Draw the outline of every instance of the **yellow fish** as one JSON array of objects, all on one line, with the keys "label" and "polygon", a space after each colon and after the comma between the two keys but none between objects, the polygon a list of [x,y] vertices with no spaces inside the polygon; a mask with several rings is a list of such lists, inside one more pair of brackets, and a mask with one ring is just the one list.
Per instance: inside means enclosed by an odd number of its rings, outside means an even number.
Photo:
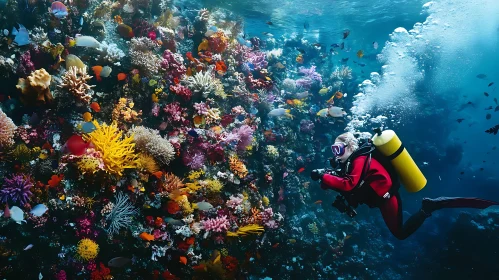
[{"label": "yellow fish", "polygon": [[323,88],[320,90],[319,89],[319,94],[323,95],[329,92],[329,89],[325,87]]},{"label": "yellow fish", "polygon": [[321,109],[319,112],[318,111],[316,115],[320,117],[326,118],[328,115],[328,110],[326,107],[325,109]]},{"label": "yellow fish", "polygon": [[363,51],[361,50],[360,49],[357,53],[357,57],[360,58],[362,58],[364,55]]}]

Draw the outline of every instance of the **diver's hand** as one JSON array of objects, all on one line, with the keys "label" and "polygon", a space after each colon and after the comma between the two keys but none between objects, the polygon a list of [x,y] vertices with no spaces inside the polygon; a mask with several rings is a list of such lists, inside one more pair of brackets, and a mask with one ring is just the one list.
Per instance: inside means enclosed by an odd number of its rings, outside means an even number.
[{"label": "diver's hand", "polygon": [[320,179],[322,179],[322,178],[326,171],[325,169],[316,169],[312,170],[312,171],[310,176],[312,180],[316,181]]}]

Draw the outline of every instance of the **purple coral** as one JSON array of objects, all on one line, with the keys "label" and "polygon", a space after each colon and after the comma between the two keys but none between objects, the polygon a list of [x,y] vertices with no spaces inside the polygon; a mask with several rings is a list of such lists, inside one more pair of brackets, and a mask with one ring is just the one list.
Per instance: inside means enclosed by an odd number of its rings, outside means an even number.
[{"label": "purple coral", "polygon": [[193,107],[198,115],[207,115],[208,113],[208,109],[209,109],[206,103],[202,102],[198,103],[194,103]]},{"label": "purple coral", "polygon": [[250,126],[246,125],[242,125],[236,132],[238,136],[239,139],[237,147],[239,151],[245,150],[247,146],[251,145],[251,144],[253,140],[253,133],[254,131]]},{"label": "purple coral", "polygon": [[300,132],[306,133],[310,133],[313,134],[314,132],[313,130],[315,126],[314,122],[313,122],[309,120],[304,119],[300,121]]},{"label": "purple coral", "polygon": [[181,55],[176,53],[172,53],[171,51],[167,49],[163,54],[163,59],[161,63],[161,67],[165,72],[165,78],[171,83],[173,82],[174,78],[181,79],[181,77],[185,74],[187,70],[185,66],[183,64],[183,59]]},{"label": "purple coral", "polygon": [[31,74],[31,72],[35,71],[35,66],[31,59],[31,56],[30,51],[27,51],[21,55],[19,60],[19,64],[17,69],[17,73],[19,76],[26,77]]},{"label": "purple coral", "polygon": [[64,270],[60,270],[55,276],[56,280],[66,280],[67,278],[66,272]]},{"label": "purple coral", "polygon": [[258,71],[267,67],[268,66],[268,62],[266,60],[266,54],[262,52],[256,51],[257,52],[252,52],[248,53],[247,57],[246,62],[251,63],[253,67],[253,70]]},{"label": "purple coral", "polygon": [[185,153],[184,152],[182,157],[184,165],[188,166],[192,169],[199,169],[203,167],[205,163],[206,159],[205,155],[204,154],[200,149],[196,149],[190,148]]},{"label": "purple coral", "polygon": [[306,69],[308,68],[301,67],[299,68],[299,72],[305,75],[305,77],[296,81],[296,85],[303,88],[310,88],[314,82],[316,82],[320,84],[318,85],[322,84],[322,76],[318,73],[316,71],[316,66],[311,66],[313,67]]},{"label": "purple coral", "polygon": [[32,192],[29,190],[34,186],[30,177],[25,175],[13,175],[11,179],[6,178],[4,184],[3,189],[0,190],[0,197],[1,201],[5,203],[10,201],[15,203],[19,202],[22,206],[27,203],[32,195]]},{"label": "purple coral", "polygon": [[230,225],[226,215],[225,217],[225,215],[212,219],[208,219],[203,221],[201,221],[201,225],[205,231],[210,232],[222,232],[227,231]]}]

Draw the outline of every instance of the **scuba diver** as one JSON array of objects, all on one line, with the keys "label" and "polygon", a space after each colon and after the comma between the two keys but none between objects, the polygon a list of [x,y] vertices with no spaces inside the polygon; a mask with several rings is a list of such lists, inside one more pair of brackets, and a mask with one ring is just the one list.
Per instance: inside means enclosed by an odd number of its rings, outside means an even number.
[{"label": "scuba diver", "polygon": [[393,131],[389,130],[382,132],[378,129],[375,136],[361,145],[358,139],[350,132],[339,135],[335,140],[335,143],[331,146],[334,158],[329,159],[331,166],[336,169],[316,169],[311,172],[311,178],[315,181],[320,180],[322,189],[326,190],[331,189],[339,193],[332,205],[340,211],[352,217],[357,214],[354,208],[361,204],[365,204],[372,208],[379,208],[386,225],[394,236],[401,240],[405,239],[415,232],[431,214],[434,211],[445,208],[471,208],[484,209],[493,205],[499,205],[497,202],[475,198],[441,197],[433,199],[429,198],[423,198],[421,209],[410,217],[407,221],[403,223],[402,203],[399,192],[401,183],[410,192],[420,191],[426,184],[426,180],[423,175]]}]

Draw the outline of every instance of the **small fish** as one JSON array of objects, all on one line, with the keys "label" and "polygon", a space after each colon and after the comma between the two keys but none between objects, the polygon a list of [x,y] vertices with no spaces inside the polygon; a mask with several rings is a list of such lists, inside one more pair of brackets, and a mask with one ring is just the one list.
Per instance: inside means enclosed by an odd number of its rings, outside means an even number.
[{"label": "small fish", "polygon": [[297,172],[300,173],[304,171],[305,169],[306,168],[302,167],[298,169]]},{"label": "small fish", "polygon": [[349,58],[343,58],[342,57],[341,62],[344,63],[348,62]]},{"label": "small fish", "polygon": [[492,87],[490,86],[494,85],[494,82],[492,82],[488,84],[488,87]]},{"label": "small fish", "polygon": [[84,121],[86,122],[90,122],[92,119],[92,114],[89,112],[85,112],[82,116]]},{"label": "small fish", "polygon": [[499,105],[495,107],[497,108],[494,109],[494,113],[495,112],[499,111]]},{"label": "small fish", "polygon": [[30,212],[33,215],[37,217],[39,217],[46,213],[46,212],[48,209],[49,208],[45,205],[43,204],[39,204],[35,206],[34,206]]},{"label": "small fish", "polygon": [[345,44],[343,41],[340,45],[340,49],[343,50],[345,45]]},{"label": "small fish", "polygon": [[318,200],[313,203],[315,204],[322,204],[323,201],[322,200]]},{"label": "small fish", "polygon": [[196,131],[195,129],[191,129],[193,130],[189,130],[188,133],[189,135],[195,138],[198,138],[199,136],[199,135]]},{"label": "small fish", "polygon": [[373,47],[376,51],[378,48],[378,44],[375,40],[375,42],[373,42]]},{"label": "small fish", "polygon": [[105,78],[109,77],[110,73],[112,72],[112,68],[108,66],[104,66],[101,71],[100,76]]},{"label": "small fish", "polygon": [[165,222],[170,224],[172,225],[179,226],[183,226],[184,224],[181,220],[177,220],[170,217],[168,217],[164,219]]},{"label": "small fish", "polygon": [[214,208],[210,203],[206,202],[202,201],[204,202],[194,203],[193,202],[193,207],[198,209],[202,211],[210,210],[210,209]]},{"label": "small fish", "polygon": [[118,25],[116,30],[119,35],[123,38],[128,39],[130,39],[134,37],[134,33],[132,28],[131,27],[123,23]]},{"label": "small fish", "polygon": [[488,76],[484,74],[483,74],[479,74],[475,77],[480,79],[484,79]]},{"label": "small fish", "polygon": [[292,244],[296,243],[296,239],[288,239],[288,242]]},{"label": "small fish", "polygon": [[484,168],[480,168],[480,171],[484,171]]},{"label": "small fish", "polygon": [[485,131],[485,132],[490,134],[497,135],[497,134],[499,131],[499,124],[497,125],[496,125],[493,127]]},{"label": "small fish", "polygon": [[157,178],[157,179],[161,179],[163,175],[163,172],[162,171],[158,171],[151,174]]},{"label": "small fish", "polygon": [[151,241],[155,240],[155,239],[154,235],[150,234],[146,232],[142,232],[139,236],[142,240],[147,241]]},{"label": "small fish", "polygon": [[26,251],[31,249],[34,245],[32,244],[30,244],[26,246],[23,250]]},{"label": "small fish", "polygon": [[296,48],[296,51],[297,49],[300,53],[305,54],[306,52],[306,51],[300,48]]},{"label": "small fish", "polygon": [[456,120],[458,121],[456,122],[460,123],[466,119],[463,118],[461,118]]},{"label": "small fish", "polygon": [[466,172],[462,171],[461,170],[460,175],[462,175]]},{"label": "small fish", "polygon": [[180,255],[179,262],[185,265],[187,264],[187,258],[183,256],[181,256]]},{"label": "small fish", "polygon": [[92,102],[90,105],[90,107],[93,111],[98,113],[98,111],[99,113],[101,109],[99,104],[96,102]]},{"label": "small fish", "polygon": [[491,114],[490,113],[486,115],[486,119],[489,120],[491,119]]},{"label": "small fish", "polygon": [[494,98],[494,102],[495,102],[497,106],[498,104],[497,98]]},{"label": "small fish", "polygon": [[484,95],[487,97],[489,97],[489,94],[486,92],[484,92]]},{"label": "small fish", "polygon": [[19,46],[23,46],[29,44],[30,44],[29,32],[28,31],[23,25],[19,24],[19,29],[16,29],[14,26],[11,33],[15,36],[15,38],[13,42],[17,44]]},{"label": "small fish", "polygon": [[118,81],[122,81],[126,79],[127,75],[124,73],[119,73],[117,76]]},{"label": "small fish", "polygon": [[361,50],[359,50],[356,54],[358,58],[362,58],[364,56],[364,52]]},{"label": "small fish", "polygon": [[20,207],[14,206],[11,208],[10,209],[10,218],[16,222],[17,224],[21,224],[23,222],[27,223],[26,222],[24,219],[24,211],[19,208]]},{"label": "small fish", "polygon": [[339,45],[340,44],[334,43],[330,45],[332,48],[338,48],[341,46]]},{"label": "small fish", "polygon": [[268,25],[272,25],[274,24],[270,21],[267,21],[266,24]]},{"label": "small fish", "polygon": [[68,14],[68,10],[67,8],[62,2],[58,1],[54,1],[49,9],[49,12],[53,14],[56,18],[61,19],[65,18]]},{"label": "small fish", "polygon": [[309,26],[309,24],[310,23],[306,22],[304,24],[304,29],[307,30],[308,30]]},{"label": "small fish", "polygon": [[93,70],[96,77],[97,82],[98,81],[102,81],[101,76],[101,74],[100,76],[102,69],[103,71],[103,67],[98,65],[94,66],[93,65],[92,70]]},{"label": "small fish", "polygon": [[122,257],[117,257],[112,259],[108,262],[108,266],[111,267],[119,268],[124,266],[130,263],[131,263],[131,259]]},{"label": "small fish", "polygon": [[272,248],[277,248],[278,247],[280,243],[274,243],[276,244],[272,245]]},{"label": "small fish", "polygon": [[492,110],[493,108],[494,107],[490,106],[486,108],[484,109],[486,110]]},{"label": "small fish", "polygon": [[294,117],[290,114],[290,110],[288,109],[280,108],[279,108],[271,110],[268,114],[268,116],[277,117],[285,116],[289,118],[293,118]]},{"label": "small fish", "polygon": [[350,32],[350,31],[351,30],[347,29],[343,31],[343,39],[345,39],[349,36]]}]

